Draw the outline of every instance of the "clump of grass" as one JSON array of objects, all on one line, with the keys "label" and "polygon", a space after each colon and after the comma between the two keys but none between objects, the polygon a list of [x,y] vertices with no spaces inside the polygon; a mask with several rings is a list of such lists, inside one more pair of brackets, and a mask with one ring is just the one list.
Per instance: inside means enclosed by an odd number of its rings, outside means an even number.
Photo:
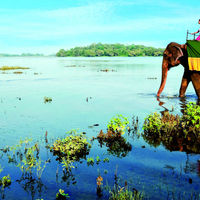
[{"label": "clump of grass", "polygon": [[2,66],[1,68],[0,66],[0,70],[4,70],[3,71],[7,70],[11,70],[22,69],[31,69],[27,67],[13,66]]},{"label": "clump of grass", "polygon": [[52,98],[50,97],[46,97],[45,95],[44,99],[44,103],[52,102]]},{"label": "clump of grass", "polygon": [[143,137],[148,143],[154,146],[158,146],[162,143],[167,149],[171,150],[175,150],[191,152],[198,153],[200,152],[200,106],[193,103],[187,104],[182,116],[170,114],[169,112],[165,112],[161,115],[158,113],[154,113],[148,116],[145,120],[143,127],[144,130]]},{"label": "clump of grass", "polygon": [[60,139],[60,138],[55,141],[53,145],[50,149],[53,151],[54,155],[57,155],[59,160],[63,163],[63,166],[67,169],[73,168],[73,162],[78,161],[82,158],[86,159],[86,155],[88,155],[91,147],[91,144],[87,142],[86,136],[82,133],[77,133],[77,131],[76,130],[72,130],[67,133],[69,135],[62,139]]}]

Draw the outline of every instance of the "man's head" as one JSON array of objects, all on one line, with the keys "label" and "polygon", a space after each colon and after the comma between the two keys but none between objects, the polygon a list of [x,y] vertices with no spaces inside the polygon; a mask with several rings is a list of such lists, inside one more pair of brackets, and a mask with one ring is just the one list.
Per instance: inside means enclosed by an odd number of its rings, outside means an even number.
[{"label": "man's head", "polygon": [[200,20],[199,18],[198,24],[200,24]]}]

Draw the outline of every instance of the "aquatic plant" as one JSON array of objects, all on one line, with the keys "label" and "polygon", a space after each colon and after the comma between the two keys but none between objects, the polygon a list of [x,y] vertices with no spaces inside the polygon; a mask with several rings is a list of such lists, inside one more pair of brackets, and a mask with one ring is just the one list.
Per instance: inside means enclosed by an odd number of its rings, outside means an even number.
[{"label": "aquatic plant", "polygon": [[82,158],[86,159],[86,155],[88,155],[91,147],[91,145],[87,140],[86,136],[82,133],[78,133],[76,130],[72,130],[67,133],[69,135],[62,139],[60,139],[60,138],[55,141],[52,147],[50,147],[51,151],[53,151],[54,155],[58,156],[58,160],[60,160],[63,164],[63,166],[67,169],[73,168],[73,162],[78,161]]},{"label": "aquatic plant", "polygon": [[200,106],[195,104],[196,103],[190,103],[186,105],[186,109],[185,109],[181,120],[181,124],[184,131],[184,133],[191,132],[189,133],[193,132],[195,134],[200,135]]},{"label": "aquatic plant", "polygon": [[109,122],[107,126],[108,130],[109,131],[118,132],[122,134],[124,133],[126,128],[128,128],[129,123],[128,118],[127,118],[122,115],[116,115],[116,116],[112,118]]},{"label": "aquatic plant", "polygon": [[131,151],[132,147],[130,143],[126,141],[127,140],[123,137],[121,135],[119,132],[108,131],[107,133],[103,133],[102,129],[99,134],[96,139],[97,139],[100,144],[100,146],[105,145],[108,147],[107,151],[111,154],[116,156],[119,157],[124,157]]},{"label": "aquatic plant", "polygon": [[51,102],[52,102],[52,98],[50,97],[46,97],[45,95],[44,99],[44,103]]},{"label": "aquatic plant", "polygon": [[7,70],[11,70],[22,69],[30,69],[27,67],[13,66],[2,66],[1,68],[0,66],[0,70],[5,70],[3,71]]},{"label": "aquatic plant", "polygon": [[89,166],[90,165],[94,165],[94,158],[90,157],[92,158],[87,158],[87,165]]},{"label": "aquatic plant", "polygon": [[102,194],[103,191],[102,189],[103,181],[103,177],[99,175],[96,180],[97,187],[96,192],[98,197],[102,197],[103,196],[103,192]]},{"label": "aquatic plant", "polygon": [[167,149],[172,150],[176,150],[190,152],[199,153],[200,151],[200,106],[193,103],[189,103],[183,111],[183,115],[182,116],[170,114],[168,111],[163,112],[162,115],[155,113],[151,114],[146,118],[143,126],[144,132],[142,136],[148,143],[154,146],[158,146],[162,143]]},{"label": "aquatic plant", "polygon": [[10,185],[11,183],[11,179],[9,175],[2,177],[2,179],[0,179],[0,186],[1,184],[3,188],[4,188]]},{"label": "aquatic plant", "polygon": [[18,167],[20,168],[24,175],[32,174],[34,168],[35,170],[36,168],[38,178],[41,178],[43,172],[46,165],[49,161],[42,161],[39,157],[39,151],[40,151],[38,143],[32,143],[32,139],[31,138],[27,138],[24,140],[20,140],[19,143],[13,146],[4,148],[3,151],[7,153],[8,161],[9,163],[13,163]]},{"label": "aquatic plant", "polygon": [[67,200],[65,199],[70,198],[69,194],[67,192],[67,194],[63,191],[65,190],[59,189],[59,191],[56,195],[56,199],[59,200]]},{"label": "aquatic plant", "polygon": [[114,184],[113,188],[107,185],[106,188],[109,192],[109,200],[140,200],[144,199],[143,194],[135,189],[130,190],[128,186],[128,184],[126,180],[125,183],[124,187],[121,187],[119,184],[119,179],[117,175],[117,167],[115,172],[114,179]]},{"label": "aquatic plant", "polygon": [[99,156],[97,155],[96,159],[96,163],[99,164],[101,160]]},{"label": "aquatic plant", "polygon": [[104,158],[103,160],[104,164],[105,162],[109,162],[109,158]]},{"label": "aquatic plant", "polygon": [[119,187],[114,186],[112,191],[111,189],[109,192],[110,193],[109,200],[140,200],[144,199],[142,193],[135,191],[133,191],[127,188],[118,186]]}]

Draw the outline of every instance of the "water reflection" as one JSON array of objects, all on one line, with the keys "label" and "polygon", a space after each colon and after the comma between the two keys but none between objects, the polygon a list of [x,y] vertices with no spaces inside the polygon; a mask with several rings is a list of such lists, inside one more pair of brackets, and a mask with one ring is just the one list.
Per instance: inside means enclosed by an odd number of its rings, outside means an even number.
[{"label": "water reflection", "polygon": [[131,151],[132,147],[130,143],[126,141],[126,139],[120,134],[118,132],[114,133],[113,132],[108,130],[108,132],[107,133],[103,133],[102,129],[99,134],[96,139],[97,139],[101,147],[104,145],[109,148],[106,150],[111,154],[118,157],[126,157],[129,152]]}]

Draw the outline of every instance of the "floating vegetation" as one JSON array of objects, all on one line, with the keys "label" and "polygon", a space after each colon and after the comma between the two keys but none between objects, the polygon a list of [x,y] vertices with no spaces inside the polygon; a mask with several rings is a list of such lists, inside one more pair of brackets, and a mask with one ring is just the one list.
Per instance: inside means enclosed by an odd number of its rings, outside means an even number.
[{"label": "floating vegetation", "polygon": [[1,68],[0,66],[0,70],[5,70],[3,71],[7,70],[11,70],[22,69],[31,69],[27,67],[13,66],[2,66]]},{"label": "floating vegetation", "polygon": [[0,179],[0,186],[1,184],[3,188],[4,188],[10,185],[11,185],[11,179],[9,175],[2,177],[2,179]]},{"label": "floating vegetation", "polygon": [[149,77],[146,79],[152,80],[156,80],[158,78],[156,77]]},{"label": "floating vegetation", "polygon": [[109,158],[104,158],[103,160],[104,164],[105,162],[109,162]]},{"label": "floating vegetation", "polygon": [[93,166],[94,164],[94,158],[90,157],[92,158],[87,158],[87,164],[88,166],[91,165]]},{"label": "floating vegetation", "polygon": [[73,168],[73,162],[78,161],[83,158],[84,159],[86,159],[86,155],[88,155],[91,147],[91,144],[87,142],[86,136],[82,133],[77,133],[77,131],[76,130],[72,130],[67,133],[69,135],[61,140],[60,138],[56,140],[51,148],[50,148],[53,152],[58,158],[58,160],[62,162],[64,167],[67,169]]},{"label": "floating vegetation", "polygon": [[97,155],[96,159],[96,163],[99,164],[101,160],[99,156]]},{"label": "floating vegetation", "polygon": [[142,135],[145,140],[150,144],[156,147],[162,143],[166,148],[172,151],[176,150],[196,153],[200,153],[200,106],[193,103],[187,104],[182,116],[175,115],[171,114],[167,111],[162,114],[154,113],[150,115],[146,118],[143,126],[144,132]]},{"label": "floating vegetation", "polygon": [[18,71],[16,71],[12,73],[16,74],[22,74],[24,72]]},{"label": "floating vegetation", "polygon": [[103,72],[116,72],[116,70],[110,69],[103,69],[99,71]]},{"label": "floating vegetation", "polygon": [[69,200],[70,197],[68,193],[67,194],[63,191],[65,190],[59,189],[59,191],[56,195],[56,199],[59,200],[66,200],[68,198]]},{"label": "floating vegetation", "polygon": [[48,103],[52,102],[52,98],[50,97],[46,97],[45,95],[44,99],[44,103]]}]

